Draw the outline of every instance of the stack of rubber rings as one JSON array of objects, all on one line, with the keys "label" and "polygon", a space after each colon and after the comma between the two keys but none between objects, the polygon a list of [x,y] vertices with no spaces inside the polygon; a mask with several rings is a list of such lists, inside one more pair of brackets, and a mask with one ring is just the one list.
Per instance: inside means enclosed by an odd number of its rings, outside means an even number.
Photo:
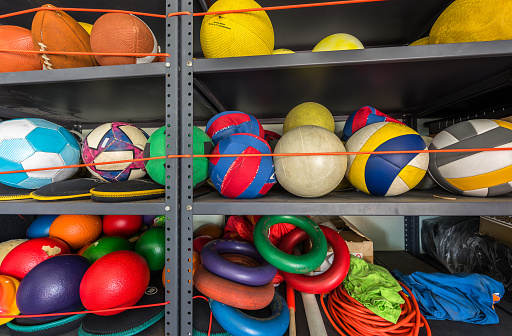
[{"label": "stack of rubber rings", "polygon": [[[275,291],[272,281],[279,269],[286,282],[295,289],[302,292],[314,294],[328,292],[340,285],[347,274],[350,264],[350,255],[346,243],[336,231],[328,227],[318,225],[306,216],[263,216],[256,224],[254,230],[254,245],[248,242],[222,239],[210,241],[201,250],[201,263],[194,272],[194,286],[209,299],[211,311],[219,324],[230,334],[234,336],[254,335],[281,336],[286,332],[289,324],[289,310],[283,297]],[[269,241],[268,234],[270,227],[279,223],[289,223],[298,227],[285,236],[278,249]],[[334,254],[334,261],[328,270],[320,275],[312,276],[305,275],[319,267],[326,259],[329,242]],[[240,310],[258,310],[266,307],[270,308],[272,316],[264,318],[256,318],[245,313]],[[307,253],[300,255],[291,254],[295,247],[309,237],[312,246]]]},{"label": "stack of rubber rings", "polygon": [[[272,281],[277,272],[276,268],[265,261],[258,252],[255,246],[247,242],[219,239],[207,243],[201,251],[202,265],[199,265],[194,273],[194,287],[209,298],[210,308],[217,322],[230,334],[234,336],[253,335],[282,335],[286,332],[289,322],[289,312],[285,301],[281,295],[275,292]],[[257,310],[270,307],[271,317],[258,318],[245,313],[240,310]]]},{"label": "stack of rubber rings", "polygon": [[[285,282],[296,290],[306,293],[317,294],[328,292],[339,286],[347,275],[350,265],[350,257],[349,250],[343,238],[334,230],[325,226],[319,226],[309,218],[304,216],[263,216],[257,223],[254,230],[254,242],[256,247],[265,260],[275,267],[280,270]],[[268,229],[278,223],[286,223],[295,224],[297,228],[288,233],[283,239],[278,249],[269,242],[268,235]],[[314,276],[304,275],[316,269],[326,260],[328,246],[327,242],[331,245],[334,256],[334,261],[328,270],[321,274]],[[302,241],[309,237],[312,246],[308,253],[300,255],[291,255],[293,249]]]}]

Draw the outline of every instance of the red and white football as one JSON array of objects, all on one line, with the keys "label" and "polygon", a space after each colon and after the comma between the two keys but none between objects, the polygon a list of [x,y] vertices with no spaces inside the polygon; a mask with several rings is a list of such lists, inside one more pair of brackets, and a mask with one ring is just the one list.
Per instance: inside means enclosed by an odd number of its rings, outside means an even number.
[{"label": "red and white football", "polygon": [[[158,53],[159,47],[156,39],[150,28],[140,19],[134,15],[119,13],[108,13],[101,16],[94,24],[91,33],[90,39],[93,52],[133,53]],[[100,65],[114,65],[131,64],[150,63],[155,60],[155,56],[138,57],[132,56],[95,56]]]},{"label": "red and white football", "polygon": [[[30,71],[35,70],[42,70],[42,66],[40,58],[38,54],[28,53],[0,52],[0,72]],[[25,50],[34,50],[32,39],[31,30],[17,26],[5,25],[0,27],[0,49]]]},{"label": "red and white football", "polygon": [[[86,30],[75,20],[63,11],[55,10],[44,10],[36,12],[32,24],[32,37],[35,49],[43,51],[87,52],[91,52],[90,41],[90,37]],[[43,64],[43,69],[56,69],[80,67],[88,67],[98,65],[93,55],[64,55],[40,54]],[[41,7],[55,7],[49,3]]]}]

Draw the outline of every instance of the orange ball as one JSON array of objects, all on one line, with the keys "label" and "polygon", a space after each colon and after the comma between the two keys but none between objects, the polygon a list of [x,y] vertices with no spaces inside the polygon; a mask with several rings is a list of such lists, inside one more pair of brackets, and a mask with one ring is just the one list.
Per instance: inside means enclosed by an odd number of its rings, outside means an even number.
[{"label": "orange ball", "polygon": [[[30,71],[35,70],[42,70],[42,65],[39,54],[7,52],[2,52],[0,55],[0,72]],[[0,49],[27,50],[35,50],[33,43],[31,30],[16,26],[5,25],[0,27]]]},{"label": "orange ball", "polygon": [[[5,275],[0,275],[0,315],[16,315],[21,314],[19,310],[16,303],[16,293],[20,282],[16,279],[12,277]],[[12,320],[14,318],[0,318],[0,325],[4,324]]]},{"label": "orange ball", "polygon": [[100,217],[96,215],[60,215],[51,224],[49,233],[50,237],[54,237],[59,238],[66,242],[73,250],[78,250],[87,245],[95,241],[100,235],[102,231],[102,221]]}]

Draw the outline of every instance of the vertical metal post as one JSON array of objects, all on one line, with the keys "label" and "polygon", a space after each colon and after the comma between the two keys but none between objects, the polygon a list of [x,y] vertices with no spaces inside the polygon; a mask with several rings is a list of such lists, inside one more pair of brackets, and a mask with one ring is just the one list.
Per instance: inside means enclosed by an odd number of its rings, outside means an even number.
[{"label": "vertical metal post", "polygon": [[[177,159],[167,159],[165,163],[166,185],[165,201],[166,225],[166,251],[165,274],[166,281],[165,294],[165,300],[170,302],[165,308],[165,336],[172,336],[179,335],[180,309],[179,305],[181,282],[179,270],[179,235],[178,222],[179,204],[178,191],[179,173],[178,169],[179,165]],[[179,133],[178,122],[178,56],[176,52],[179,40],[178,31],[179,19],[174,16],[165,20],[166,29],[165,46],[164,50],[172,56],[166,58],[165,67],[165,113],[166,155],[178,154],[178,137]],[[178,0],[166,0],[166,13],[179,11]]]},{"label": "vertical metal post", "polygon": [[[415,256],[418,256],[420,253],[420,243],[419,220],[419,216],[404,216],[404,236],[405,250]],[[413,115],[403,115],[403,122],[407,125],[417,131],[417,117]]]},{"label": "vertical metal post", "polygon": [[404,234],[405,250],[414,256],[418,256],[420,253],[420,235],[419,220],[419,216],[404,216]]},{"label": "vertical metal post", "polygon": [[[176,335],[191,336],[193,332],[192,321],[193,310],[192,257],[193,217],[193,158],[181,158],[180,162],[179,173],[180,210],[179,214],[180,256],[180,333]],[[178,111],[180,140],[179,145],[181,154],[193,154],[193,46],[193,32],[192,15],[184,15],[179,17],[180,22],[179,27],[178,61],[180,70],[178,74]],[[193,12],[192,0],[180,0],[179,12]]]}]

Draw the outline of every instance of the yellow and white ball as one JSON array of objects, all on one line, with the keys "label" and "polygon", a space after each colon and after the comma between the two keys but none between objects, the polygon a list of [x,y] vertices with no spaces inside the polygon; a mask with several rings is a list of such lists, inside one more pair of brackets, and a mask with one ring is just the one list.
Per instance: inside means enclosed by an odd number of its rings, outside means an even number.
[{"label": "yellow and white ball", "polygon": [[[360,154],[348,156],[347,179],[358,189],[372,195],[383,196],[392,196],[399,195],[415,187],[425,175],[428,167],[429,158],[428,153],[404,153],[392,154]],[[347,141],[346,146],[348,152],[370,152],[393,151],[418,151],[426,149],[426,144],[419,134],[411,128],[405,125],[392,122],[378,122],[364,127],[355,132]]]},{"label": "yellow and white ball", "polygon": [[[512,151],[489,151],[438,153],[430,153],[429,174],[440,186],[451,192],[468,196],[477,196],[484,197],[501,195],[512,191]],[[428,149],[458,149],[489,148],[512,147],[512,123],[500,120],[479,119],[462,122],[452,125],[435,136]]]}]

